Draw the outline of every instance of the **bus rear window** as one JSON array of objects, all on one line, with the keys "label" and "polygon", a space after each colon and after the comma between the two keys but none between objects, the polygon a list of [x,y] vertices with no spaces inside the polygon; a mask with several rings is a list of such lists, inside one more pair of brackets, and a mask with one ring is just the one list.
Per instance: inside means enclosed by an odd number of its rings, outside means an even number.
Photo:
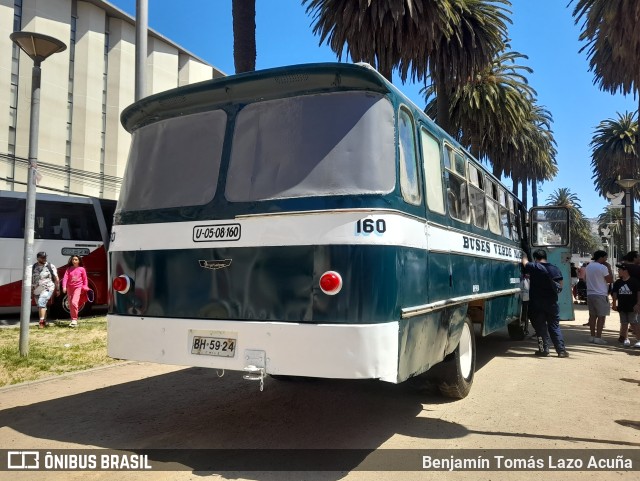
[{"label": "bus rear window", "polygon": [[211,111],[163,120],[140,128],[134,132],[127,168],[122,187],[118,206],[119,210],[128,211],[156,209],[206,204],[213,199],[217,186],[227,115],[223,110]]},{"label": "bus rear window", "polygon": [[388,193],[394,190],[396,176],[394,134],[394,111],[390,102],[381,95],[357,91],[303,96],[259,102],[248,105],[239,113],[235,125],[225,196],[230,202],[244,202],[298,197]]}]

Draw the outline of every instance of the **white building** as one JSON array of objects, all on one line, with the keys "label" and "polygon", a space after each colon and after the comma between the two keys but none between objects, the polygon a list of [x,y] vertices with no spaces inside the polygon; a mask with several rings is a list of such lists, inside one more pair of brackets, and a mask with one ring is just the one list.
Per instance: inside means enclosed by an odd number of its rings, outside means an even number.
[{"label": "white building", "polygon": [[[38,172],[42,176],[37,190],[81,194],[107,198],[117,198],[128,154],[130,136],[119,123],[120,111],[134,101],[135,81],[135,19],[109,3],[101,0],[0,0],[0,189],[25,191],[26,187],[29,134],[32,60],[9,39],[11,32],[23,30],[48,35],[65,42],[67,49],[50,57],[42,63],[38,149]],[[218,70],[156,32],[149,29],[145,96],[186,84],[223,76]]]}]

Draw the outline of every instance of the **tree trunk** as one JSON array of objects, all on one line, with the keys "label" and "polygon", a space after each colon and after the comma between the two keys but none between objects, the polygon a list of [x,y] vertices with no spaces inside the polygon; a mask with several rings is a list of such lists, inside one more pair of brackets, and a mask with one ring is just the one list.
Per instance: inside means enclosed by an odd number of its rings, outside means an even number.
[{"label": "tree trunk", "polygon": [[456,137],[450,130],[450,115],[449,111],[450,103],[450,94],[446,81],[441,74],[436,80],[436,98],[437,116],[436,123],[444,130],[455,138]]},{"label": "tree trunk", "polygon": [[523,205],[525,209],[528,209],[528,204],[527,206],[528,198],[527,180],[526,179],[522,181],[522,199]]},{"label": "tree trunk", "polygon": [[256,12],[255,5],[255,0],[232,0],[233,33],[234,37],[234,45],[233,49],[234,63],[236,73],[255,71],[256,57],[256,45],[255,32],[256,28],[255,19]]}]

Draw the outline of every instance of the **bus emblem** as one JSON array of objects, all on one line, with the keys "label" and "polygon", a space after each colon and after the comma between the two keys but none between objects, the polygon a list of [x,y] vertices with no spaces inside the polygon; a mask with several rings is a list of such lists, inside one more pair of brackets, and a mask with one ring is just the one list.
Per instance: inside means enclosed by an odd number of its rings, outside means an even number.
[{"label": "bus emblem", "polygon": [[200,266],[207,269],[219,269],[228,267],[232,261],[231,259],[226,259],[222,260],[199,260]]}]

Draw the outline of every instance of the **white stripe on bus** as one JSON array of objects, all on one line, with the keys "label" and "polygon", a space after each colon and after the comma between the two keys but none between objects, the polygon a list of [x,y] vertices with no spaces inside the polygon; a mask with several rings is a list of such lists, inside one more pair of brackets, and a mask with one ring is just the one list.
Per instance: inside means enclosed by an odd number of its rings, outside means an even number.
[{"label": "white stripe on bus", "polygon": [[414,248],[437,252],[518,262],[523,252],[515,242],[507,240],[497,242],[490,238],[429,222],[397,211],[379,210],[345,211],[320,211],[305,213],[245,216],[227,220],[121,225],[113,225],[110,252],[245,247],[258,247],[316,245],[375,245]]}]

